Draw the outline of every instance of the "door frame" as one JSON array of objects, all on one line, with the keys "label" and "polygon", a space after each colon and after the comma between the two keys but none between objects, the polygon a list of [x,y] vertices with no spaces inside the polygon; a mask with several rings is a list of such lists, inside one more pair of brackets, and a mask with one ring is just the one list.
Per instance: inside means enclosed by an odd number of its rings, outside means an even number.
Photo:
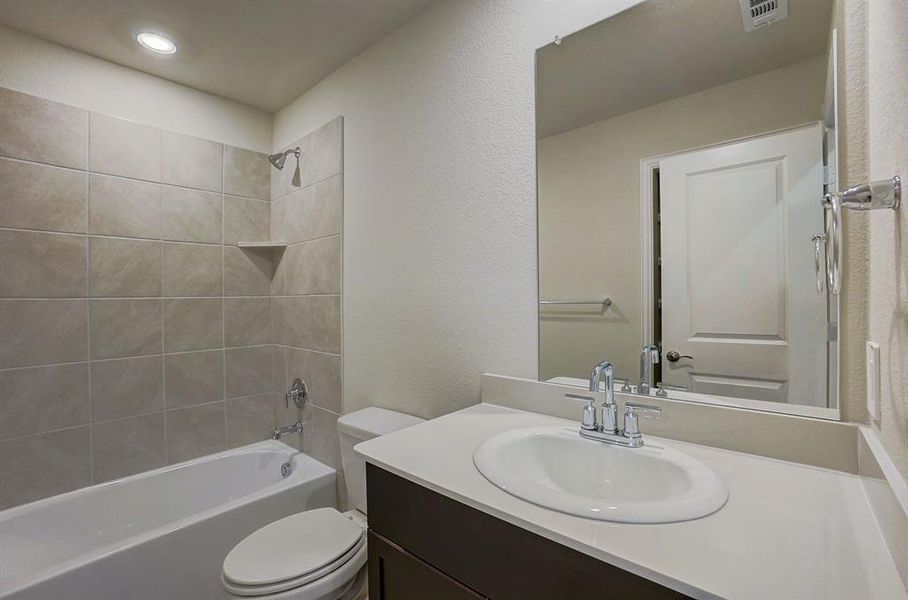
[{"label": "door frame", "polygon": [[[720,142],[644,158],[639,161],[640,191],[640,246],[641,324],[641,347],[657,341],[653,340],[655,307],[653,274],[654,268],[654,232],[656,215],[653,214],[653,179],[654,171],[659,168],[661,161],[671,157],[745,141],[749,141],[806,128],[819,126],[825,138],[826,128],[824,121],[813,121],[753,135],[734,138]],[[840,354],[841,342],[837,339],[835,343],[835,375],[829,374],[827,379],[836,384],[827,389],[827,403],[832,398],[836,403],[835,408],[788,404],[779,404],[759,401],[761,410],[841,421],[841,409],[839,396],[841,359]],[[840,323],[840,303],[836,303],[835,323]],[[832,368],[832,361],[827,359],[827,369]]]}]

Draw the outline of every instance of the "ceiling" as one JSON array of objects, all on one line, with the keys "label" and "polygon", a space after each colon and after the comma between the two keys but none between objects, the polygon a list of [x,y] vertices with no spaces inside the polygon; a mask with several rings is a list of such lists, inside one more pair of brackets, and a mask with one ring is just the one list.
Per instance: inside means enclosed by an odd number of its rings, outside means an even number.
[{"label": "ceiling", "polygon": [[[3,0],[0,4],[0,24],[85,53],[245,104],[272,113],[290,103],[334,70],[436,1],[432,0]],[[179,51],[171,56],[156,55],[138,45],[133,36],[144,29],[162,33],[174,41]]]},{"label": "ceiling", "polygon": [[832,0],[790,0],[788,18],[748,33],[744,29],[739,4],[736,0],[649,0],[622,13],[563,39],[560,45],[550,44],[539,51],[537,57],[537,137],[546,137],[681,96],[785,66],[826,52],[832,14]]}]

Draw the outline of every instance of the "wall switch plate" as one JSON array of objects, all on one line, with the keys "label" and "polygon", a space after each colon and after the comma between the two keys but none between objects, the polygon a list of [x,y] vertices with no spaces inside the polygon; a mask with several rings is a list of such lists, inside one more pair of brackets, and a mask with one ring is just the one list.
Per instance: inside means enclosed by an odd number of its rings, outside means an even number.
[{"label": "wall switch plate", "polygon": [[866,344],[866,367],[867,389],[867,406],[868,412],[872,421],[879,421],[881,417],[880,406],[880,380],[881,376],[880,353],[880,348],[878,344],[868,341]]}]

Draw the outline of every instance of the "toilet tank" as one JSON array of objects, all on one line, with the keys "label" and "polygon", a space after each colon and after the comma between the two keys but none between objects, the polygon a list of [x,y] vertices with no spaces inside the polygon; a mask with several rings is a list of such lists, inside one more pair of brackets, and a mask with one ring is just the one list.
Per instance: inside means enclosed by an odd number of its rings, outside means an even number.
[{"label": "toilet tank", "polygon": [[343,471],[347,491],[351,505],[362,512],[366,513],[366,490],[365,461],[354,452],[353,447],[361,442],[423,422],[424,419],[385,409],[374,407],[371,407],[349,413],[339,418],[337,422]]}]

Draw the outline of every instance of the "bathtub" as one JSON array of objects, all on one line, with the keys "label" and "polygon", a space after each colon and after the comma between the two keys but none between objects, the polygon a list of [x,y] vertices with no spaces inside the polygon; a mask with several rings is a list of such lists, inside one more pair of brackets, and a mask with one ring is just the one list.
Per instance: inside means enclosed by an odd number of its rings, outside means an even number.
[{"label": "bathtub", "polygon": [[[220,575],[223,558],[240,539],[269,522],[306,509],[335,505],[335,470],[277,441],[265,441],[26,504],[0,512],[0,600],[207,600],[222,597]],[[289,460],[294,468],[287,478],[282,477],[281,465]]]}]

